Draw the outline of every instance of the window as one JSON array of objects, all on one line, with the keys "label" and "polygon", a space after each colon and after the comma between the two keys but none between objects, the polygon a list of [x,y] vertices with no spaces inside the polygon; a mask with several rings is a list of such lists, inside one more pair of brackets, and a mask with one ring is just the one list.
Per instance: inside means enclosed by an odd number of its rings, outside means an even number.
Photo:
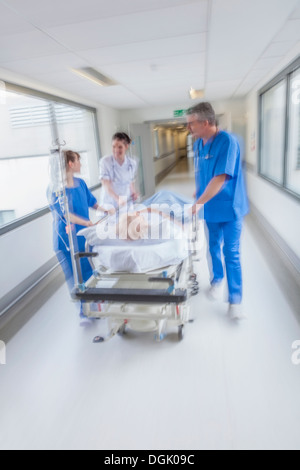
[{"label": "window", "polygon": [[262,128],[261,151],[261,171],[263,174],[279,184],[283,184],[284,162],[285,127],[286,91],[286,81],[282,81],[265,93],[262,97]]},{"label": "window", "polygon": [[[1,86],[0,115],[1,135],[0,158],[0,228],[7,225],[20,219],[25,223],[27,215],[40,214],[48,205],[46,192],[49,181],[49,155],[52,144],[58,138],[66,143],[66,148],[81,152],[83,167],[82,176],[90,187],[98,184],[98,176],[99,146],[97,129],[96,110],[79,105],[60,102],[58,98],[8,84],[6,87]],[[8,225],[5,229],[5,232],[14,226]]]},{"label": "window", "polygon": [[54,104],[54,113],[57,126],[57,131],[59,139],[66,142],[68,148],[76,149],[80,154],[82,167],[81,172],[81,176],[90,187],[97,185],[99,181],[98,158],[94,158],[98,155],[97,148],[97,141],[95,137],[96,131],[95,113],[85,109],[77,109],[73,106],[62,104]]},{"label": "window", "polygon": [[261,120],[260,133],[260,160],[259,171],[260,175],[275,183],[296,197],[300,197],[300,58],[299,58],[262,90],[260,96],[260,116]]},{"label": "window", "polygon": [[290,93],[289,132],[289,140],[287,160],[287,188],[300,195],[300,68],[292,74],[291,79]]}]

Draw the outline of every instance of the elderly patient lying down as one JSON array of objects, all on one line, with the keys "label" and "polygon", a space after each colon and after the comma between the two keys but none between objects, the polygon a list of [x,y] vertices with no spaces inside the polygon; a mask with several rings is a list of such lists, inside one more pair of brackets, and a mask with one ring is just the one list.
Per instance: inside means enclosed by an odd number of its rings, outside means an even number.
[{"label": "elderly patient lying down", "polygon": [[[188,240],[186,236],[184,210],[190,208],[193,201],[185,199],[182,200],[180,196],[165,191],[157,194],[145,202],[143,206],[139,205],[134,211],[121,213],[119,217],[115,216],[111,217],[104,223],[100,223],[92,227],[82,230],[78,235],[85,236],[87,241],[99,255],[96,259],[96,264],[100,264],[111,271],[144,272],[173,264],[177,264],[188,256]],[[145,204],[151,203],[151,207],[145,207]],[[174,201],[179,201],[176,206]]]},{"label": "elderly patient lying down", "polygon": [[124,214],[120,217],[118,235],[120,239],[135,240],[144,238],[149,239],[157,238],[157,225],[162,224],[166,230],[162,230],[161,236],[159,238],[163,239],[168,238],[168,229],[170,229],[170,221],[183,229],[185,223],[189,223],[189,211],[193,203],[192,199],[183,196],[170,191],[160,191],[150,198],[146,200],[143,204],[135,206],[135,211]]},{"label": "elderly patient lying down", "polygon": [[101,220],[91,229],[81,231],[80,235],[86,236],[92,234],[97,235],[98,241],[94,236],[91,245],[102,244],[102,240],[125,240],[129,241],[146,240],[164,240],[169,239],[173,236],[179,236],[180,229],[183,230],[185,224],[189,224],[190,220],[189,211],[193,203],[193,200],[169,191],[160,191],[142,203],[137,205],[129,211],[127,207],[123,207],[119,213],[115,214],[115,210],[110,211],[110,219]]},{"label": "elderly patient lying down", "polygon": [[173,237],[178,237],[183,229],[183,225],[174,218],[161,211],[149,208],[143,210],[125,213],[120,215],[119,220],[116,224],[116,235],[119,240],[135,241],[140,240],[167,240]]}]

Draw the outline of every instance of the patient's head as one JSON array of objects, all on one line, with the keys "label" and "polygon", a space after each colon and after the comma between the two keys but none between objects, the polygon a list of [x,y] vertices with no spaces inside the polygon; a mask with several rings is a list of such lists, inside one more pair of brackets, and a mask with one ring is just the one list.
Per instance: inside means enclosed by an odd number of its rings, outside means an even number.
[{"label": "patient's head", "polygon": [[138,240],[143,238],[147,238],[148,234],[148,225],[146,220],[143,215],[138,212],[134,212],[132,213],[127,213],[120,216],[117,230],[117,234],[120,239],[127,240],[132,240],[130,241]]}]

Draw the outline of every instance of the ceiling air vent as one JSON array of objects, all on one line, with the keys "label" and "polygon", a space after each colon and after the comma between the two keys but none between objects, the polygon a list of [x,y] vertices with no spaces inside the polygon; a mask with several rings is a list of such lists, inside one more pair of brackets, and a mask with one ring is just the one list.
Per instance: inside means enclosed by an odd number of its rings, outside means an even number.
[{"label": "ceiling air vent", "polygon": [[105,86],[105,87],[117,85],[117,83],[111,79],[105,76],[96,70],[90,67],[83,67],[85,68],[76,69],[72,69],[72,71],[78,75],[87,79],[101,86]]}]

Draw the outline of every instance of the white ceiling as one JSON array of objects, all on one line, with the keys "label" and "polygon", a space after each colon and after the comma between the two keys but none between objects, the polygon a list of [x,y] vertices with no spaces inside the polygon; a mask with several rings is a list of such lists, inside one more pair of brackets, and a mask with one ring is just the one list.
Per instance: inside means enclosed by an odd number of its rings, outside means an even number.
[{"label": "white ceiling", "polygon": [[[94,0],[0,0],[0,67],[55,88],[119,109],[165,105],[182,105],[189,102],[188,91],[191,86],[196,89],[205,89],[205,99],[210,100],[226,99],[245,95],[279,63],[282,58],[300,42],[300,0]],[[74,74],[71,68],[92,67],[117,82],[117,87],[101,87]]]}]

